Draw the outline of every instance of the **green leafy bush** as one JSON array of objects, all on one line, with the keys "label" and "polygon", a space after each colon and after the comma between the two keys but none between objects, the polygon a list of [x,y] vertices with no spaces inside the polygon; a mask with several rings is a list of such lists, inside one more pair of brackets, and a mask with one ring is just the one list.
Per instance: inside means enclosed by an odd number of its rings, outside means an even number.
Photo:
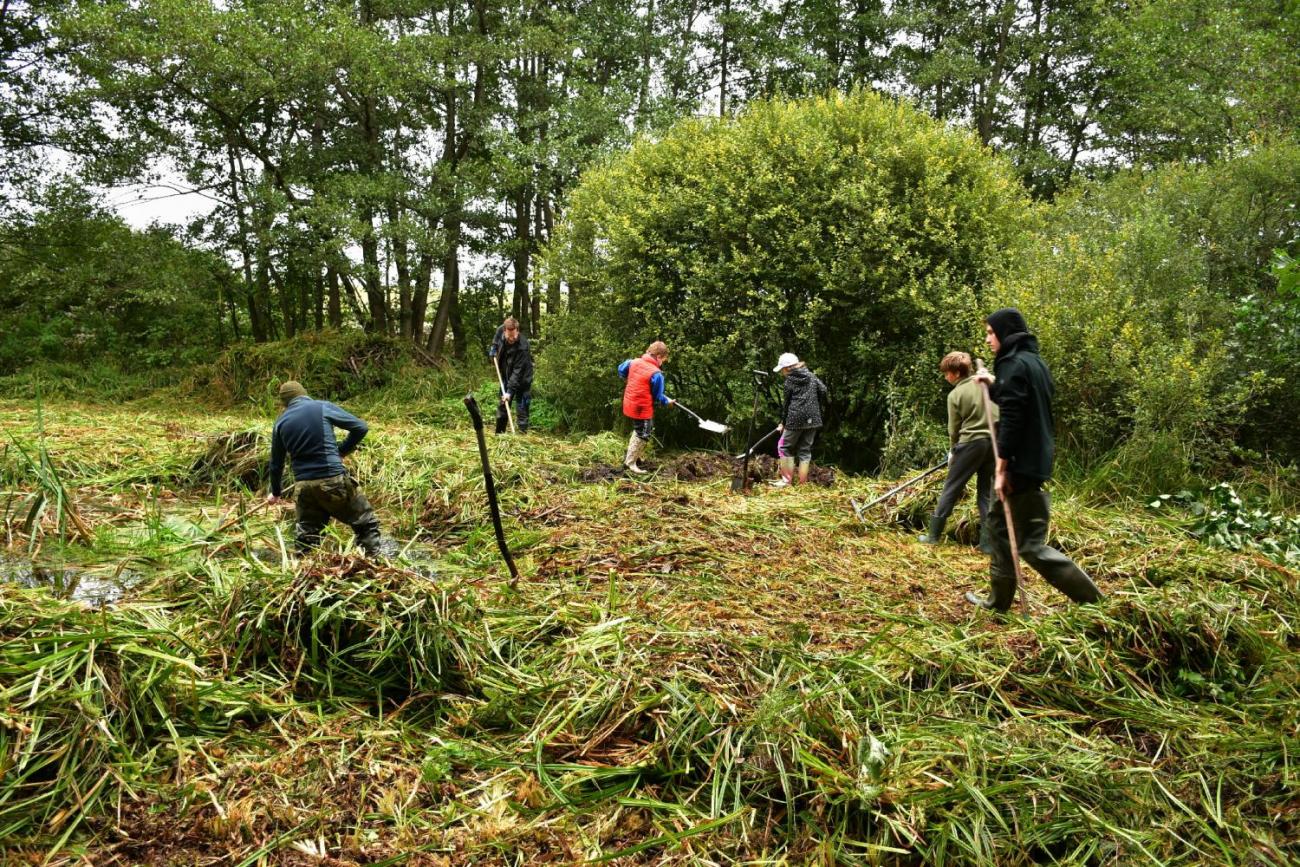
[{"label": "green leafy bush", "polygon": [[1248,299],[1277,296],[1267,265],[1275,247],[1294,231],[1294,202],[1300,194],[1299,149],[1286,145],[1213,167],[1170,166],[1152,173],[1129,172],[1081,189],[1045,209],[1029,243],[1021,250],[1000,289],[1006,301],[1023,308],[1057,377],[1057,421],[1067,455],[1100,468],[1108,483],[1145,491],[1182,487],[1232,457],[1232,447],[1244,430],[1249,439],[1263,408],[1274,420],[1269,438],[1278,432],[1272,408],[1279,399],[1291,411],[1296,393],[1277,391],[1285,353],[1275,352],[1281,332],[1271,326],[1280,310],[1274,300],[1258,302],[1249,320],[1240,308]]},{"label": "green leafy bush", "polygon": [[[947,350],[977,346],[985,296],[1018,228],[1027,201],[1010,168],[967,134],[904,105],[866,92],[817,99],[755,103],[736,121],[689,120],[588,172],[570,198],[566,223],[547,255],[546,268],[573,288],[575,310],[552,328],[538,378],[571,425],[588,428],[607,426],[618,417],[620,385],[613,367],[657,338],[667,341],[673,353],[668,365],[669,393],[708,415],[738,423],[750,415],[750,369],[769,369],[781,351],[795,351],[823,378],[831,394],[823,454],[854,468],[875,465],[885,447],[887,419],[936,415],[943,404],[937,362]],[[691,425],[666,415],[667,434],[681,436]],[[775,388],[764,412],[775,421]]]}]

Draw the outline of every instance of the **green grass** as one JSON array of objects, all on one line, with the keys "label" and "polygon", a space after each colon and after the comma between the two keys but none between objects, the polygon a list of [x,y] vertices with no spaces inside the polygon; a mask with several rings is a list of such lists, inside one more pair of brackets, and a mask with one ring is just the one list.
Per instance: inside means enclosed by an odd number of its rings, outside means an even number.
[{"label": "green grass", "polygon": [[[90,542],[59,538],[50,513],[38,556],[104,569],[118,563],[146,575],[128,600],[102,612],[0,584],[0,831],[20,856],[127,863],[312,863],[321,852],[341,863],[510,864],[543,862],[786,864],[1290,864],[1300,857],[1300,797],[1295,760],[1300,742],[1300,583],[1295,572],[1257,555],[1203,547],[1171,516],[1056,490],[1054,536],[1109,594],[1101,606],[1075,607],[1033,577],[1034,616],[995,621],[963,606],[961,592],[983,586],[986,561],[968,545],[920,546],[908,526],[933,505],[937,484],[879,509],[877,526],[858,525],[846,501],[885,490],[888,481],[844,477],[832,487],[731,495],[726,476],[684,483],[667,478],[582,481],[621,457],[621,437],[488,439],[520,582],[511,590],[489,528],[472,431],[458,406],[459,382],[419,402],[362,407],[374,431],[351,463],[386,526],[409,548],[403,561],[378,566],[352,556],[347,532],[333,532],[321,554],[299,561],[286,554],[287,520],[261,510],[237,480],[245,454],[225,449],[200,482],[191,471],[223,434],[269,429],[271,416],[55,403],[44,417],[47,463],[94,533]],[[28,403],[0,403],[0,422],[29,453],[39,437]],[[0,453],[3,485],[27,495],[47,484],[20,455]],[[30,535],[11,525],[9,546],[26,552]]]}]

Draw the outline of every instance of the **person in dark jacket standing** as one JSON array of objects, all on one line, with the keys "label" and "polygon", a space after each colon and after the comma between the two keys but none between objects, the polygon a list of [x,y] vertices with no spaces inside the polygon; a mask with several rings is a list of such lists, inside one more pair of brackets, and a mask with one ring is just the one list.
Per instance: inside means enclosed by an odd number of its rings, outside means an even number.
[{"label": "person in dark jacket standing", "polygon": [[818,432],[822,426],[821,402],[826,399],[827,391],[825,386],[793,352],[781,354],[774,371],[781,373],[784,379],[784,395],[782,421],[779,427],[782,432],[778,447],[780,476],[773,486],[784,487],[794,483],[796,460],[798,465],[798,483],[807,484],[811,467],[812,450]]},{"label": "person in dark jacket standing", "polygon": [[[934,513],[930,519],[928,532],[918,538],[922,543],[940,544],[944,526],[972,476],[977,477],[977,505],[980,517],[981,535],[981,549],[991,554],[991,545],[987,543],[988,515],[991,502],[995,466],[988,419],[980,386],[972,377],[972,360],[969,354],[958,351],[949,353],[940,361],[940,372],[953,387],[947,398],[948,426],[950,446],[946,481]],[[993,421],[997,420],[996,405],[993,409]]]},{"label": "person in dark jacket standing", "polygon": [[653,418],[656,405],[671,405],[675,401],[665,393],[665,378],[660,368],[669,356],[668,346],[660,340],[650,344],[642,356],[622,362],[617,369],[620,376],[626,380],[623,399],[623,414],[632,420],[633,428],[624,460],[625,469],[635,473],[645,472],[639,467],[638,462],[651,438],[653,427]]},{"label": "person in dark jacket standing", "polygon": [[518,321],[512,316],[507,318],[497,330],[489,350],[489,356],[495,359],[504,387],[496,415],[496,433],[501,434],[507,429],[508,419],[506,408],[513,400],[515,421],[519,433],[527,432],[529,423],[529,411],[534,368],[528,338],[521,333]]},{"label": "person in dark jacket standing", "polygon": [[[1104,596],[1084,571],[1068,557],[1046,544],[1050,515],[1050,498],[1042,486],[1051,478],[1054,458],[1053,379],[1038,350],[1038,342],[1018,309],[1004,307],[986,318],[986,342],[995,354],[993,377],[982,371],[976,377],[993,383],[990,390],[1001,414],[997,431],[998,459],[995,478],[995,492],[1008,503],[1017,538],[1019,557],[1075,602],[1091,604]],[[1004,612],[1011,607],[1017,587],[1004,509],[992,508],[989,515],[990,537],[993,547],[990,566],[991,592],[987,600],[967,592],[966,599],[977,606]]]},{"label": "person in dark jacket standing", "polygon": [[[295,534],[296,546],[301,554],[319,544],[322,531],[332,517],[353,528],[358,546],[370,555],[384,553],[385,545],[373,509],[343,465],[342,459],[356,449],[368,432],[366,423],[330,402],[311,399],[302,385],[295,381],[286,381],[279,386],[278,394],[284,409],[273,426],[270,467],[270,503],[282,502],[282,478],[286,454],[291,461],[294,479],[296,521]],[[348,431],[346,438],[340,445],[332,432],[335,427]]]}]

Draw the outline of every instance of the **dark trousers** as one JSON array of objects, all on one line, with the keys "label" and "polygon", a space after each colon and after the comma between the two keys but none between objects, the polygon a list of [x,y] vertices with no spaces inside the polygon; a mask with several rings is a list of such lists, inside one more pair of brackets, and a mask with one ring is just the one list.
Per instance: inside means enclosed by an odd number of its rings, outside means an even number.
[{"label": "dark trousers", "polygon": [[318,545],[324,528],[332,518],[349,525],[356,535],[357,544],[370,555],[379,552],[381,541],[378,521],[369,502],[349,475],[344,474],[325,479],[300,481],[295,485],[296,545],[300,551],[305,551]]},{"label": "dark trousers", "polygon": [[972,476],[977,476],[977,504],[982,526],[986,525],[989,510],[993,495],[993,484],[995,464],[991,439],[979,438],[958,444],[952,449],[952,459],[948,466],[945,484],[933,517],[946,519],[951,515],[956,504],[964,495],[966,486]]},{"label": "dark trousers", "polygon": [[654,428],[653,417],[646,419],[632,419],[633,431],[638,438],[644,441],[649,441],[652,436]]},{"label": "dark trousers", "polygon": [[[1050,517],[1050,495],[1030,484],[1030,490],[1012,494],[1009,499],[1021,562],[1033,567],[1050,584],[1077,603],[1099,602],[1103,595],[1083,570],[1068,557],[1046,544]],[[1004,510],[999,502],[990,509],[989,518],[990,538],[993,545],[990,568],[991,592],[989,599],[990,607],[1005,612],[1011,607],[1017,588]]]},{"label": "dark trousers", "polygon": [[[519,394],[510,396],[513,404],[514,419],[517,430],[522,433],[528,431],[529,417],[529,408],[531,401],[531,394],[529,390]],[[509,426],[505,402],[499,401],[496,416],[496,426],[495,430],[497,434],[505,433]]]}]

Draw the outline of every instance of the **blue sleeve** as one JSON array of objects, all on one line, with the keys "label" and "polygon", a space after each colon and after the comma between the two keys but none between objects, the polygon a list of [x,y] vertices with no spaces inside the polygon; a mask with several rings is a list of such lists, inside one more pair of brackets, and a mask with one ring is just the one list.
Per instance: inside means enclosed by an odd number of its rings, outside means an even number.
[{"label": "blue sleeve", "polygon": [[282,493],[282,480],[285,455],[285,448],[279,432],[279,428],[275,425],[272,432],[271,455],[269,470],[270,480],[270,492],[278,498]]},{"label": "blue sleeve", "polygon": [[503,326],[499,326],[495,333],[488,352],[488,356],[494,358],[498,355],[502,339],[503,331]]},{"label": "blue sleeve", "polygon": [[665,379],[662,372],[656,372],[651,376],[650,381],[651,394],[654,401],[664,405],[668,404],[669,400],[665,393]]},{"label": "blue sleeve", "polygon": [[625,379],[627,378],[631,362],[631,358],[620,364],[617,369],[620,376]]},{"label": "blue sleeve", "polygon": [[368,432],[368,427],[365,422],[333,404],[328,402],[322,402],[324,418],[333,426],[348,431],[348,436],[339,446],[339,453],[340,457],[346,456],[356,449]]}]

